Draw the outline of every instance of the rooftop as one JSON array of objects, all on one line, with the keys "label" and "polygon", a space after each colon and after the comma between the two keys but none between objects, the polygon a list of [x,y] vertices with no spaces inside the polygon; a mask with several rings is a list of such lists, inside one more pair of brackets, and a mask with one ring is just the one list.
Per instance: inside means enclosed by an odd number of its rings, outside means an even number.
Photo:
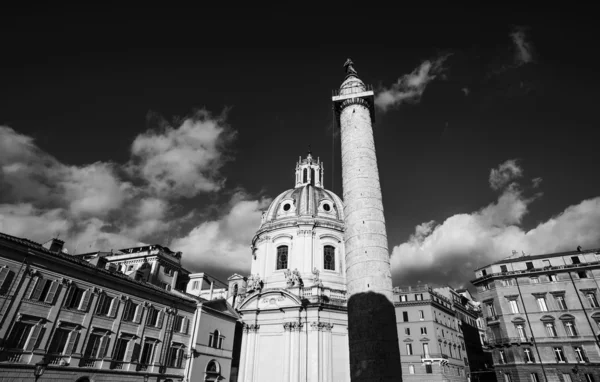
[{"label": "rooftop", "polygon": [[585,250],[584,249],[562,252],[542,254],[538,255],[530,256],[523,256],[511,258],[507,258],[487,265],[476,269],[476,271],[486,268],[492,265],[521,262],[534,260],[547,258],[569,256],[582,255],[592,253],[600,253],[600,247],[595,249],[591,249]]}]

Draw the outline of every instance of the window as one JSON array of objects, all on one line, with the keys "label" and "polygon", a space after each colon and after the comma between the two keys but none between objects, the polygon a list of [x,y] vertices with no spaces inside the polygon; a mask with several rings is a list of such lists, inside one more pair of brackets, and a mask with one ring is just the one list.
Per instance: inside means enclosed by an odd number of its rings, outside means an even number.
[{"label": "window", "polygon": [[427,364],[426,363],[425,368],[427,374],[431,374],[432,372],[432,366],[431,364]]},{"label": "window", "polygon": [[551,265],[550,260],[542,260],[544,268],[545,267],[550,267]]},{"label": "window", "polygon": [[545,324],[547,335],[550,337],[556,337],[557,335],[556,330],[553,323],[547,323]]},{"label": "window", "polygon": [[169,351],[168,365],[169,367],[180,368],[182,367],[183,355],[183,348],[180,346],[172,346]]},{"label": "window", "polygon": [[414,365],[409,365],[409,374],[415,374],[415,369]]},{"label": "window", "polygon": [[544,312],[548,310],[545,297],[537,297],[536,299],[538,306],[539,310]]},{"label": "window", "polygon": [[515,326],[518,336],[521,340],[526,340],[525,330],[524,329],[523,325],[519,324],[515,325]]},{"label": "window", "polygon": [[133,269],[133,265],[129,265],[127,268],[127,271],[132,271]]},{"label": "window", "polygon": [[512,382],[512,379],[510,373],[504,373],[504,382]]},{"label": "window", "polygon": [[87,310],[92,294],[90,290],[85,290],[77,287],[71,284],[68,291],[64,303],[64,307],[68,309],[75,309],[83,311]]},{"label": "window", "polygon": [[138,323],[140,322],[142,311],[142,306],[137,304],[130,300],[126,302],[126,303],[122,318],[123,321],[128,321]]},{"label": "window", "polygon": [[568,321],[564,323],[566,334],[567,332],[567,336],[577,336],[577,332],[574,322],[572,322]]},{"label": "window", "polygon": [[506,362],[505,354],[504,350],[499,350],[499,363],[501,364],[505,364]]},{"label": "window", "polygon": [[534,361],[534,357],[530,348],[526,348],[522,351],[524,351],[524,361],[528,363],[533,363]]},{"label": "window", "polygon": [[550,282],[554,282],[558,281],[557,275],[555,274],[549,274],[548,277]]},{"label": "window", "polygon": [[68,330],[64,328],[57,328],[54,334],[48,350],[49,353],[54,354],[70,355],[73,352],[78,340],[79,333],[73,330]]},{"label": "window", "polygon": [[587,373],[585,374],[586,382],[594,382],[594,379],[592,374]]},{"label": "window", "polygon": [[426,335],[427,333],[427,328],[425,327],[421,327],[421,335]]},{"label": "window", "polygon": [[406,344],[406,349],[407,355],[413,355],[413,353],[412,344]]},{"label": "window", "polygon": [[536,374],[535,372],[530,374],[530,381],[533,382],[539,382],[539,379],[537,373]]},{"label": "window", "polygon": [[575,346],[573,347],[577,362],[588,362],[583,349],[581,346]]},{"label": "window", "polygon": [[288,247],[286,246],[280,246],[278,247],[277,248],[277,269],[287,269],[288,267]]},{"label": "window", "polygon": [[401,295],[400,297],[400,301],[403,302],[409,301],[408,300],[408,296],[406,295]]},{"label": "window", "polygon": [[518,304],[516,299],[512,299],[508,301],[510,302],[509,303],[510,307],[512,313],[519,313],[519,311]]},{"label": "window", "polygon": [[332,246],[328,245],[324,247],[324,269],[327,270],[335,270],[335,248]]},{"label": "window", "polygon": [[41,329],[41,325],[35,325],[32,323],[20,322],[16,322],[13,327],[9,336],[6,342],[6,347],[9,349],[16,349],[28,351],[32,351],[40,338]]},{"label": "window", "polygon": [[404,322],[408,322],[409,321],[408,316],[408,312],[404,311],[402,312],[403,314],[403,320]]},{"label": "window", "polygon": [[410,335],[410,328],[405,328],[405,333],[406,335]]},{"label": "window", "polygon": [[531,276],[530,281],[532,284],[536,284],[539,283],[539,277],[532,277]]},{"label": "window", "polygon": [[146,341],[143,346],[140,362],[143,365],[148,365],[152,363],[153,356],[155,345],[156,344],[152,341]]},{"label": "window", "polygon": [[580,264],[580,261],[578,256],[573,256],[571,257],[572,263],[573,264]]},{"label": "window", "polygon": [[125,338],[119,338],[116,345],[115,349],[115,353],[114,360],[117,361],[125,361],[127,350],[129,343],[129,339]]},{"label": "window", "polygon": [[224,337],[219,334],[221,333],[217,330],[213,331],[215,332],[209,334],[209,342],[208,346],[211,347],[219,349],[223,348],[222,347],[222,342]]},{"label": "window", "polygon": [[90,336],[86,349],[84,353],[84,358],[89,359],[101,359],[105,357],[110,339],[107,332],[103,333],[99,332],[93,332]]},{"label": "window", "polygon": [[159,328],[162,326],[163,316],[163,312],[153,307],[152,307],[148,309],[146,325]]},{"label": "window", "polygon": [[561,347],[554,347],[553,349],[555,356],[557,362],[566,362],[566,361],[563,350]]},{"label": "window", "polygon": [[10,287],[13,279],[14,277],[14,272],[12,272],[7,266],[4,266],[0,267],[0,295],[5,295]]},{"label": "window", "polygon": [[428,357],[429,355],[429,347],[428,343],[423,343],[423,351],[425,356]]},{"label": "window", "polygon": [[564,373],[562,374],[563,380],[565,382],[572,382],[572,380],[570,374],[566,373]]},{"label": "window", "polygon": [[487,310],[488,312],[488,316],[491,317],[496,316],[496,314],[494,306],[492,302],[488,302],[490,303],[486,303]]},{"label": "window", "polygon": [[49,304],[53,304],[57,294],[59,286],[59,282],[51,280],[44,279],[39,276],[34,276],[34,286],[30,293],[29,298],[31,300],[44,302]]},{"label": "window", "polygon": [[588,278],[587,273],[586,271],[580,271],[578,272],[577,273],[579,278],[581,279]]},{"label": "window", "polygon": [[192,284],[192,290],[198,290],[199,288],[199,282],[197,281],[193,281]]},{"label": "window", "polygon": [[174,329],[175,331],[181,333],[186,334],[188,333],[189,319],[185,317],[179,315],[175,317],[174,324]]},{"label": "window", "polygon": [[534,262],[526,262],[526,269],[529,270],[533,269],[534,268],[533,263]]},{"label": "window", "polygon": [[600,307],[597,300],[596,296],[594,292],[588,292],[590,293],[586,293],[586,297],[589,303],[592,308],[596,308]]},{"label": "window", "polygon": [[111,317],[115,317],[117,312],[118,302],[116,298],[103,294],[99,295],[99,299],[96,310],[96,315],[101,315]]},{"label": "window", "polygon": [[167,276],[172,276],[174,272],[174,271],[171,267],[165,266],[163,266],[163,270],[164,274],[169,275]]},{"label": "window", "polygon": [[415,294],[415,301],[422,301],[423,299],[423,294]]},{"label": "window", "polygon": [[420,320],[424,320],[424,312],[423,310],[419,310],[419,318]]},{"label": "window", "polygon": [[562,310],[567,310],[567,307],[566,302],[563,295],[556,295],[555,298],[556,303],[559,309]]},{"label": "window", "polygon": [[503,273],[508,271],[507,268],[507,266],[505,265],[501,265],[500,268],[501,268],[501,272],[503,272]]}]

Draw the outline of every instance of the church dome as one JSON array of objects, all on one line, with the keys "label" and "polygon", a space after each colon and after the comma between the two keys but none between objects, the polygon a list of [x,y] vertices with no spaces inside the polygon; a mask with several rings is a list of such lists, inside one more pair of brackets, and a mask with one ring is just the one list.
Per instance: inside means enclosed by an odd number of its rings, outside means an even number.
[{"label": "church dome", "polygon": [[296,187],[288,190],[278,195],[263,214],[261,225],[262,228],[275,222],[290,220],[296,220],[303,217],[308,219],[319,218],[326,220],[332,220],[342,224],[344,219],[342,200],[334,193],[322,187],[323,179],[323,165],[319,159],[314,160],[309,152],[305,160],[300,158],[296,166]]}]

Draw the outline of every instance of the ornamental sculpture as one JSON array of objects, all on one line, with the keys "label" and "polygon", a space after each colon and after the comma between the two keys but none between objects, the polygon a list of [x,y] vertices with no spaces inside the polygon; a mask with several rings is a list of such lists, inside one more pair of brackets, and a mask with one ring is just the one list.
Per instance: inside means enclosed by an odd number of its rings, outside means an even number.
[{"label": "ornamental sculpture", "polygon": [[260,326],[261,325],[255,324],[244,324],[244,330],[247,332],[256,332],[259,330]]},{"label": "ornamental sculpture", "polygon": [[331,331],[334,325],[330,323],[320,322],[312,322],[311,324],[312,330],[325,331]]},{"label": "ornamental sculpture", "polygon": [[287,322],[283,324],[285,332],[286,331],[301,331],[303,326],[304,325],[300,322]]},{"label": "ornamental sculpture", "polygon": [[287,268],[284,272],[287,282],[287,286],[290,287],[294,286],[301,287],[303,286],[303,281],[301,277],[300,273],[297,268],[292,271],[288,270]]},{"label": "ornamental sculpture", "polygon": [[313,284],[319,287],[323,287],[323,285],[322,281],[319,276],[320,276],[320,271],[315,267],[312,272],[314,276],[313,277]]},{"label": "ornamental sculpture", "polygon": [[259,274],[253,275],[252,274],[248,277],[247,286],[247,291],[258,290],[258,291],[262,290],[262,288],[263,284]]}]

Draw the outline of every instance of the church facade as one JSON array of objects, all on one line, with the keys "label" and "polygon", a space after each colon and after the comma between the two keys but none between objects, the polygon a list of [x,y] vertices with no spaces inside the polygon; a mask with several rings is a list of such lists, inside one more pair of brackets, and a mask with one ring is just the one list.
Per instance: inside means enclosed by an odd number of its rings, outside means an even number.
[{"label": "church facade", "polygon": [[263,214],[261,224],[252,241],[252,257],[251,274],[238,296],[235,304],[243,322],[243,330],[238,381],[350,381],[347,324],[345,258],[343,235],[344,229],[343,205],[341,199],[332,192],[323,188],[323,163],[309,155],[298,161],[295,171],[295,187],[278,195]]}]

